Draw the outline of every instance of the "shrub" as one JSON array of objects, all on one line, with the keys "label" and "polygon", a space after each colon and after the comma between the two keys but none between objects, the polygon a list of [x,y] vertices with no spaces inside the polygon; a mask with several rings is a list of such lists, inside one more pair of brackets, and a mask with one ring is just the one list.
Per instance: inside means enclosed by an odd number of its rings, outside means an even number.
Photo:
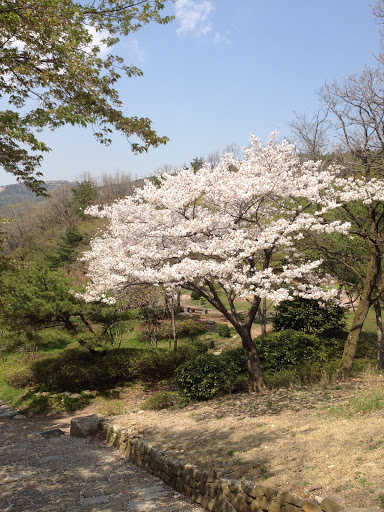
[{"label": "shrub", "polygon": [[337,356],[342,348],[342,340],[336,339],[327,340],[319,338],[315,335],[292,330],[285,330],[269,333],[263,340],[260,336],[255,340],[256,346],[259,354],[261,365],[264,371],[278,371],[285,368],[300,365],[306,362],[312,362],[317,361],[324,362]]},{"label": "shrub", "polygon": [[36,379],[33,373],[30,368],[30,365],[26,362],[22,364],[19,364],[15,367],[10,366],[12,365],[3,366],[2,371],[4,379],[9,385],[15,388],[23,388],[35,385],[36,383]]},{"label": "shrub", "polygon": [[283,368],[278,371],[269,370],[264,373],[265,381],[268,388],[274,388],[295,386],[302,385],[311,385],[315,383],[321,382],[324,384],[329,384],[334,382],[336,377],[337,372],[340,365],[340,359],[325,362],[315,361],[309,362],[304,362],[300,365]]},{"label": "shrub", "polygon": [[34,353],[10,359],[7,363],[2,365],[2,374],[5,381],[11,386],[18,388],[23,388],[36,385],[38,381],[31,367],[32,364],[36,361],[41,361],[48,356],[44,354]]},{"label": "shrub", "polygon": [[116,368],[106,362],[104,357],[100,354],[93,354],[86,350],[74,349],[70,349],[64,351],[57,356],[32,364],[32,369],[39,383],[44,385],[50,391],[80,391],[84,389],[105,389],[110,386],[114,386],[118,380],[117,375],[121,372],[121,368]]},{"label": "shrub", "polygon": [[198,339],[193,341],[187,345],[185,344],[178,348],[182,350],[183,351],[188,350],[191,352],[191,356],[187,358],[189,359],[198,355],[207,353],[209,348],[210,348],[210,340],[207,340],[203,341]]},{"label": "shrub", "polygon": [[[175,322],[176,338],[189,337],[193,338],[206,331],[206,327],[204,323],[197,320],[193,318],[185,320],[176,320]],[[161,322],[158,326],[156,336],[157,341],[164,339],[168,339],[173,337],[173,332],[172,327],[170,322]],[[139,340],[143,342],[148,341],[148,334],[144,330],[140,330],[138,336]]]},{"label": "shrub", "polygon": [[237,366],[227,358],[207,354],[198,356],[198,357],[180,366],[175,373],[175,383],[179,390],[188,398],[192,400],[207,400],[215,396],[231,392],[236,390],[241,376]]},{"label": "shrub", "polygon": [[[192,336],[192,337],[205,332],[206,328],[204,324],[196,319],[192,318],[191,319],[181,320],[176,320],[175,323],[176,335],[177,337]],[[172,326],[170,322],[163,322],[159,329],[159,339],[167,339],[173,336]]]},{"label": "shrub", "polygon": [[138,350],[130,360],[129,364],[130,374],[133,379],[141,379],[149,381],[157,381],[172,377],[176,369],[185,359],[186,352],[176,352],[164,349],[158,349],[156,350]]},{"label": "shrub", "polygon": [[247,369],[246,360],[243,348],[238,348],[234,349],[228,350],[222,353],[220,357],[224,360],[236,366],[238,373],[242,373],[247,374]]},{"label": "shrub", "polygon": [[201,294],[200,293],[196,291],[192,291],[190,296],[192,300],[197,300],[201,298]]},{"label": "shrub", "polygon": [[228,325],[224,324],[219,324],[217,327],[217,332],[221,338],[230,338],[231,334],[230,333],[230,329]]},{"label": "shrub", "polygon": [[182,405],[183,399],[178,392],[163,391],[165,392],[158,392],[153,395],[146,400],[144,404],[144,409],[159,410],[179,405]]},{"label": "shrub", "polygon": [[56,356],[40,361],[32,362],[30,367],[34,382],[44,386],[49,391],[71,391],[76,392],[86,389],[106,390],[133,379],[139,379],[152,382],[173,377],[175,371],[178,366],[188,360],[197,356],[199,348],[191,345],[182,347],[176,352],[164,349],[146,350],[131,348],[111,349],[104,355],[91,353],[87,350],[77,349],[67,349]]},{"label": "shrub", "polygon": [[99,413],[103,415],[104,416],[112,416],[119,415],[124,413],[124,405],[122,401],[118,400],[115,400],[111,401],[105,401],[99,408]]},{"label": "shrub", "polygon": [[345,309],[330,301],[319,304],[319,302],[313,299],[307,299],[299,297],[290,300],[283,301],[276,307],[273,325],[275,330],[285,330],[290,329],[304,332],[308,334],[312,333],[322,337],[334,337],[343,335],[345,328],[345,320],[344,322]]}]

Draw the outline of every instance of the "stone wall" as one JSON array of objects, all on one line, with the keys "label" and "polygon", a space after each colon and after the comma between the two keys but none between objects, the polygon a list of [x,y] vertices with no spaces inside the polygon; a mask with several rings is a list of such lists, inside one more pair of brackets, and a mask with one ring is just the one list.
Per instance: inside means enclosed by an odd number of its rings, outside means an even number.
[{"label": "stone wall", "polygon": [[184,461],[170,457],[158,447],[145,441],[138,434],[129,434],[125,429],[114,426],[103,418],[99,425],[109,443],[113,445],[128,459],[151,474],[158,477],[177,491],[184,494],[207,510],[213,512],[339,512],[343,511],[354,512],[360,511],[364,509],[346,509],[340,499],[336,497],[326,497],[319,504],[293,496],[290,492],[281,490],[277,485],[274,477],[259,483],[225,479],[218,471],[208,471],[191,465]]}]

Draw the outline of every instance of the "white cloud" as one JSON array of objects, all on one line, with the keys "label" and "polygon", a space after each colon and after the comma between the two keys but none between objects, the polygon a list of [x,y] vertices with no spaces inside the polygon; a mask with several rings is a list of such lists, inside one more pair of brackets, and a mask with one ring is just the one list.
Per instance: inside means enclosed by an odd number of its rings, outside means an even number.
[{"label": "white cloud", "polygon": [[134,60],[138,62],[138,64],[143,64],[145,59],[145,53],[144,48],[140,47],[139,42],[136,38],[129,40],[128,45],[129,49],[133,55],[133,59],[131,60]]},{"label": "white cloud", "polygon": [[212,30],[212,26],[207,20],[208,17],[213,8],[210,0],[197,1],[189,0],[176,0],[175,5],[175,15],[180,24],[179,28],[177,29],[177,33],[180,35],[187,32],[192,32],[197,36],[203,36],[207,34]]},{"label": "white cloud", "polygon": [[100,51],[99,56],[103,56],[107,54],[109,51],[109,49],[107,45],[102,43],[102,40],[107,37],[108,37],[109,33],[107,30],[96,31],[95,27],[91,26],[88,25],[86,28],[91,35],[92,37],[92,46],[98,46],[100,47]]},{"label": "white cloud", "polygon": [[229,45],[231,42],[228,36],[224,34],[220,34],[219,32],[215,32],[213,40],[215,44],[222,44]]}]

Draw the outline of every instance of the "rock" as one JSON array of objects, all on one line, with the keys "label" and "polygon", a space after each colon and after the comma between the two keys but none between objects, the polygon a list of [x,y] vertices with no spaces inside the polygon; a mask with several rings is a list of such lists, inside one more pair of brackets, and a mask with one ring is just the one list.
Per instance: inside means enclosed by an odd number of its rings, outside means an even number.
[{"label": "rock", "polygon": [[254,484],[251,482],[244,481],[243,483],[242,481],[242,488],[245,493],[249,496],[253,498],[255,498],[257,497],[257,493],[256,493]]},{"label": "rock", "polygon": [[340,512],[344,510],[345,506],[344,502],[337,496],[328,496],[322,500],[320,504],[320,508],[325,512]]},{"label": "rock", "polygon": [[299,498],[291,494],[290,492],[286,491],[282,493],[280,497],[281,503],[285,503],[301,508],[302,504],[302,500]]},{"label": "rock", "polygon": [[280,504],[274,501],[271,501],[270,506],[269,504],[268,512],[281,512],[281,509]]},{"label": "rock", "polygon": [[70,436],[79,437],[86,437],[91,434],[97,431],[100,418],[99,416],[94,414],[89,416],[74,418],[71,420],[70,429]]},{"label": "rock", "polygon": [[85,395],[91,396],[95,396],[97,395],[97,391],[93,390],[84,390],[82,393]]},{"label": "rock", "polygon": [[241,481],[239,480],[229,480],[228,482],[228,486],[232,492],[237,493],[241,493],[242,489]]},{"label": "rock", "polygon": [[26,416],[22,414],[17,414],[13,416],[13,419],[26,419]]},{"label": "rock", "polygon": [[277,478],[275,477],[271,477],[267,479],[262,481],[261,484],[262,486],[267,487],[272,487],[272,488],[277,486],[279,482]]},{"label": "rock", "polygon": [[302,503],[302,508],[304,512],[321,512],[321,508],[316,504],[308,500],[304,499]]},{"label": "rock", "polygon": [[232,496],[231,501],[232,506],[234,507],[237,512],[248,512],[249,510],[249,505],[240,494],[236,494]]}]

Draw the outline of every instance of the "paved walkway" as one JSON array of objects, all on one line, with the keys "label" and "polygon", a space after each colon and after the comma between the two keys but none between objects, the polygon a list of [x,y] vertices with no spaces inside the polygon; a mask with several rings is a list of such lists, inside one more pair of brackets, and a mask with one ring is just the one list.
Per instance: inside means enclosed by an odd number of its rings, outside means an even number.
[{"label": "paved walkway", "polygon": [[[69,436],[69,419],[54,420],[46,419],[26,419],[0,404],[0,511],[5,512],[76,512],[81,511],[94,512],[98,511],[113,512],[202,512],[202,508],[190,502],[158,479],[153,477],[125,460],[116,450],[106,445],[101,439],[93,438],[82,439]],[[60,429],[66,434],[56,437],[45,438],[39,434],[53,429]]]}]

